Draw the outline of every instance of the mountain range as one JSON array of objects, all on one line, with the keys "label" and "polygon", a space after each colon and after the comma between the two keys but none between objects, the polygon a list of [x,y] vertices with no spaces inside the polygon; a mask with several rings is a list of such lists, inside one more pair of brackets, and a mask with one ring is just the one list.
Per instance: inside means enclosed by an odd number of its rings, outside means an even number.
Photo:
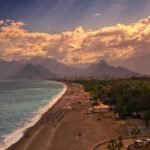
[{"label": "mountain range", "polygon": [[119,60],[111,61],[110,63],[115,66],[118,66],[119,63],[119,66],[126,67],[134,71],[135,72],[137,72],[144,75],[150,75],[150,54],[145,54],[145,55],[133,57],[134,58],[130,58],[123,60]]},{"label": "mountain range", "polygon": [[44,66],[48,69],[50,70],[59,77],[64,77],[73,76],[77,74],[82,70],[80,69],[76,69],[78,68],[72,67],[70,66],[57,61],[53,59],[46,58],[40,57],[35,57],[30,60],[28,62],[34,65],[39,65],[39,64]]},{"label": "mountain range", "polygon": [[69,66],[53,59],[46,58],[40,57],[35,57],[29,60],[17,61],[10,61],[10,62],[2,60],[0,62],[0,79],[11,79],[9,78],[18,79],[45,79],[64,78],[83,77],[91,77],[89,76],[98,77],[106,76],[113,77],[126,77],[139,76],[139,74],[132,71],[123,67],[115,67],[110,65],[104,60],[102,60],[96,63],[94,63],[87,67],[88,68],[81,69]]},{"label": "mountain range", "polygon": [[139,74],[132,71],[124,67],[115,67],[108,64],[105,60],[102,60],[97,63],[95,63],[91,65],[84,70],[85,71],[87,75],[91,75],[91,76],[93,75],[99,77],[99,76],[103,76],[107,75],[105,76],[116,77],[124,77],[128,76],[126,77],[130,76],[128,77],[134,76],[138,76]]}]

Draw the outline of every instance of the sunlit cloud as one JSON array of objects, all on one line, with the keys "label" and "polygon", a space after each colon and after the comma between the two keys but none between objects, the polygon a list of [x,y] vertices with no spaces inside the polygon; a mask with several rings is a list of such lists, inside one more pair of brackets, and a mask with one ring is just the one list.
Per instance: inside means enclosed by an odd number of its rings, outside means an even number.
[{"label": "sunlit cloud", "polygon": [[99,59],[105,59],[109,60],[118,59],[125,59],[131,57],[138,56],[149,53],[150,51],[149,47],[150,43],[150,17],[131,24],[130,25],[118,24],[115,26],[107,27],[96,30],[88,29],[90,30],[85,30],[83,27],[79,27],[72,31],[68,31],[57,34],[53,34],[34,32],[29,32],[25,27],[27,26],[22,22],[17,22],[8,20],[6,21],[0,21],[0,58],[9,60],[16,59],[16,60],[21,59],[28,59],[37,56],[50,57],[62,62],[71,64],[80,63],[86,63],[93,62]]},{"label": "sunlit cloud", "polygon": [[3,25],[4,23],[4,21],[2,20],[0,20],[0,25]]},{"label": "sunlit cloud", "polygon": [[102,13],[98,13],[98,11],[95,15],[96,17],[101,16],[102,16]]}]

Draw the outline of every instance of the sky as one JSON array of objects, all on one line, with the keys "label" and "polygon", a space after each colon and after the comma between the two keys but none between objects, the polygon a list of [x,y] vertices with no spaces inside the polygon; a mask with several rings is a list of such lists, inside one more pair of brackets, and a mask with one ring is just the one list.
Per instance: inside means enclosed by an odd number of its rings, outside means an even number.
[{"label": "sky", "polygon": [[0,0],[0,18],[4,20],[9,19],[23,22],[27,24],[27,28],[31,31],[45,32],[56,33],[69,30],[72,30],[78,26],[81,26],[87,29],[89,28],[96,29],[102,27],[115,25],[117,23],[128,23],[133,22],[145,17],[149,16],[150,12],[150,0]]},{"label": "sky", "polygon": [[82,64],[92,62],[101,59],[106,59],[110,60],[117,59],[125,59],[132,57],[148,54],[150,53],[148,46],[150,43],[150,0],[0,0],[0,58],[2,59],[11,60],[28,59],[35,56],[49,57],[68,64]]}]

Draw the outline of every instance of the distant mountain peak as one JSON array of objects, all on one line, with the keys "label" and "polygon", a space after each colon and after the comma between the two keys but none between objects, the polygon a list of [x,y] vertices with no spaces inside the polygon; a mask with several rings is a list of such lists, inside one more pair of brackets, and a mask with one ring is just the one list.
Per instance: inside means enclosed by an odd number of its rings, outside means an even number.
[{"label": "distant mountain peak", "polygon": [[103,59],[99,61],[98,62],[97,64],[99,65],[108,66],[108,64],[106,60]]},{"label": "distant mountain peak", "polygon": [[52,72],[42,65],[38,64],[40,65],[34,65],[30,63],[27,63],[16,75],[15,74],[13,78],[16,79],[41,79],[54,78],[55,76]]},{"label": "distant mountain peak", "polygon": [[137,76],[138,74],[127,69],[123,67],[115,67],[110,65],[103,59],[99,61],[98,62],[91,65],[88,68],[87,67],[85,72],[88,72],[88,75],[97,76],[101,76],[105,75],[118,77],[129,76]]}]

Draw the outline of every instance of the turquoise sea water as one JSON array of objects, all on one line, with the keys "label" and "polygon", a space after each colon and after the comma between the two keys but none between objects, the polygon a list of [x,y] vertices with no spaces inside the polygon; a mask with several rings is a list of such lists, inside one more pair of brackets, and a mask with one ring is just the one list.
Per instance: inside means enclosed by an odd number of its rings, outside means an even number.
[{"label": "turquoise sea water", "polygon": [[55,82],[45,81],[0,81],[0,141],[2,141],[4,137],[4,135],[8,135],[19,127],[30,117],[32,117],[34,112],[35,112],[40,108],[44,106],[50,102],[53,98],[55,96],[65,87],[63,85]]}]

